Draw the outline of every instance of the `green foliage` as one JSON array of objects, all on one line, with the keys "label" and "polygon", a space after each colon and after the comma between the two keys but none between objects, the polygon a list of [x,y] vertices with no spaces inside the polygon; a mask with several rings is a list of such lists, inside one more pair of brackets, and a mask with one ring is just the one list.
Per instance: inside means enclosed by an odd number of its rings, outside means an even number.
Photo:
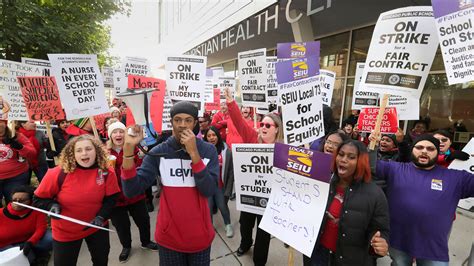
[{"label": "green foliage", "polygon": [[129,0],[11,0],[0,0],[0,58],[16,61],[20,61],[22,57],[47,59],[47,53],[69,53],[98,54],[100,64],[112,63],[113,60],[106,51],[110,46],[110,28],[103,23],[117,13],[123,13],[128,14],[130,6]]}]

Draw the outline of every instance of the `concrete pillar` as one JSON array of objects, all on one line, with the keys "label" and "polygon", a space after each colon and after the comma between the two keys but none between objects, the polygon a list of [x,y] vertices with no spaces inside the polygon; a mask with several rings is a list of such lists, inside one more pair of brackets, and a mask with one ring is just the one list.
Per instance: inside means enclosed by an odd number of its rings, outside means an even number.
[{"label": "concrete pillar", "polygon": [[[294,18],[299,16],[300,18],[295,22],[291,23],[291,25],[294,37],[295,42],[304,42],[313,41],[314,39],[313,31],[311,21],[309,17],[305,15],[305,12],[293,9],[289,11],[289,13],[290,17]],[[302,16],[298,15],[302,14]]]}]

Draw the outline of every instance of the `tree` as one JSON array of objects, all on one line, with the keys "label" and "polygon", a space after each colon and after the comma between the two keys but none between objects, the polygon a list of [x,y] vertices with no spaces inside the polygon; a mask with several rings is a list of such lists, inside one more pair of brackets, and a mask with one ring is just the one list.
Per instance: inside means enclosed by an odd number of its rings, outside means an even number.
[{"label": "tree", "polygon": [[110,28],[103,23],[117,13],[128,13],[130,5],[129,0],[82,0],[78,1],[64,0],[0,0],[0,12],[2,16],[0,20],[0,58],[16,61],[20,61],[22,57],[47,59],[47,53],[68,53],[97,54],[101,65],[111,59],[106,50],[111,46],[110,39]]}]

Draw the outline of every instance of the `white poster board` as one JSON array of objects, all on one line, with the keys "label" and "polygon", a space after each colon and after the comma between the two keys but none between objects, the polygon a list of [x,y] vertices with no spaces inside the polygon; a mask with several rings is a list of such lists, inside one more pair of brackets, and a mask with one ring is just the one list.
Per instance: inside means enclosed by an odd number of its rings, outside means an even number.
[{"label": "white poster board", "polygon": [[42,69],[42,73],[41,76],[50,76],[51,74],[51,65],[49,61],[47,60],[31,58],[22,57],[21,60],[22,63],[29,65],[33,65],[38,67]]},{"label": "white poster board", "polygon": [[233,144],[232,148],[234,172],[236,197],[236,206],[237,210],[262,215],[267,205],[271,190],[271,183],[274,176],[273,158],[274,144]]},{"label": "white poster board", "polygon": [[274,104],[278,105],[278,91],[276,73],[275,65],[277,61],[277,57],[275,56],[270,56],[266,58],[267,66],[267,101],[268,104]]},{"label": "white poster board", "polygon": [[147,58],[135,57],[125,57],[122,61],[121,67],[119,72],[113,74],[118,74],[122,75],[120,79],[116,85],[115,84],[116,89],[116,93],[114,96],[118,95],[117,94],[126,92],[128,85],[128,75],[143,76],[148,76],[150,69],[150,62]]},{"label": "white poster board", "polygon": [[[463,151],[471,155],[471,156],[468,161],[455,160],[449,165],[448,169],[453,169],[464,170],[472,174],[474,174],[474,138],[471,138],[471,139],[462,151]],[[464,209],[469,210],[474,207],[474,198],[468,198],[466,199],[461,199],[458,204],[458,207],[460,207]]]},{"label": "white poster board", "polygon": [[360,82],[364,71],[365,63],[358,62],[356,65],[356,69],[355,76],[353,91],[352,100],[352,105],[351,110],[359,110],[363,108],[369,107],[373,107],[377,106],[379,93],[366,91],[360,86]]},{"label": "white poster board", "polygon": [[320,73],[318,76],[320,85],[316,85],[319,86],[320,90],[321,88],[322,103],[331,106],[332,98],[335,84],[336,74],[335,72],[327,70],[321,69],[320,68]]},{"label": "white poster board", "polygon": [[169,97],[173,102],[178,101],[188,101],[194,104],[199,110],[199,116],[202,116],[204,112],[204,101],[205,99],[204,94],[206,83],[206,72],[207,58],[200,56],[180,55],[178,56],[168,56],[165,67],[167,74],[167,89]]},{"label": "white poster board", "polygon": [[434,11],[437,30],[444,64],[449,85],[474,81],[474,2],[471,0],[432,0],[432,4]]},{"label": "white poster board", "polygon": [[221,103],[226,102],[225,89],[228,88],[231,93],[232,96],[235,97],[236,83],[235,78],[225,77],[219,77],[217,83],[221,93],[220,96],[220,101]]},{"label": "white poster board", "polygon": [[362,77],[361,85],[368,91],[376,92],[383,94],[420,97],[433,62],[438,44],[438,40],[436,30],[435,23],[431,6],[415,6],[396,9],[380,14],[379,18],[375,27],[370,45],[363,76]]},{"label": "white poster board", "polygon": [[244,106],[255,107],[262,107],[264,108],[268,106],[266,97],[267,75],[266,52],[266,48],[262,48],[260,49],[252,50],[238,53],[238,67],[240,82],[242,103]]},{"label": "white poster board", "polygon": [[43,73],[41,67],[0,59],[0,95],[1,99],[0,118],[11,120],[23,121],[27,121],[29,120],[26,106],[24,102],[19,83],[17,81],[17,76],[23,77],[24,76],[41,76]]},{"label": "white poster board", "polygon": [[103,79],[98,66],[96,55],[76,54],[48,54],[52,67],[52,72],[56,79],[58,86],[60,97],[64,107],[67,119],[70,120],[97,115],[109,112],[109,108],[105,96]]},{"label": "white poster board", "polygon": [[329,184],[284,170],[275,167],[275,176],[272,185],[272,192],[265,212],[259,227],[307,256],[311,257],[324,215],[329,191]]}]

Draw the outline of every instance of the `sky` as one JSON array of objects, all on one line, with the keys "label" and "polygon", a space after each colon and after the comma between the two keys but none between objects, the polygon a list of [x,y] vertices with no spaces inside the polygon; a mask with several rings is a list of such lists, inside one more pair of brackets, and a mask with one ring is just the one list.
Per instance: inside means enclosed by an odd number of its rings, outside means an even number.
[{"label": "sky", "polygon": [[108,50],[112,56],[125,57],[125,56],[142,57],[146,57],[151,58],[154,53],[157,54],[158,36],[158,0],[132,0],[130,16],[122,15],[123,14],[116,15],[107,22],[111,27],[111,36],[112,48]]}]

